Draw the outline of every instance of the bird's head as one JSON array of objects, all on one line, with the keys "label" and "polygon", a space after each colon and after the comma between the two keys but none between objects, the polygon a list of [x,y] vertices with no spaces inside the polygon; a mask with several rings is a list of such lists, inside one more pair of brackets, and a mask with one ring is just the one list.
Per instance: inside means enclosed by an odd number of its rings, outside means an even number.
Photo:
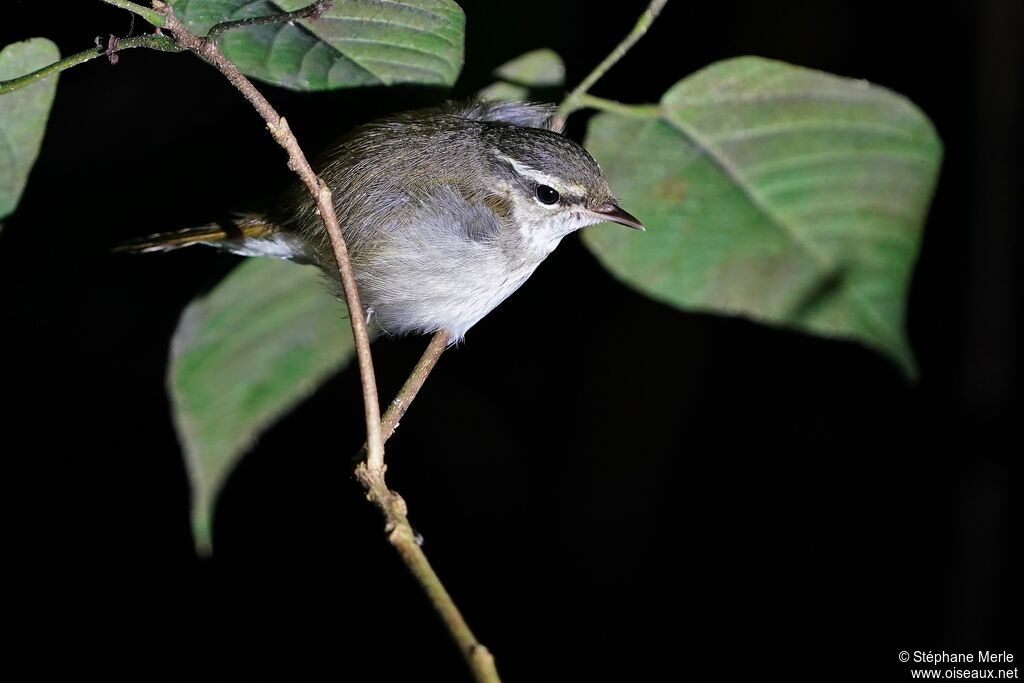
[{"label": "bird's head", "polygon": [[550,130],[509,125],[493,125],[484,131],[484,140],[497,190],[511,206],[512,217],[524,239],[544,252],[552,250],[564,236],[583,227],[601,222],[613,222],[642,231],[645,227],[632,215],[620,208],[599,165],[583,147],[563,136]]}]

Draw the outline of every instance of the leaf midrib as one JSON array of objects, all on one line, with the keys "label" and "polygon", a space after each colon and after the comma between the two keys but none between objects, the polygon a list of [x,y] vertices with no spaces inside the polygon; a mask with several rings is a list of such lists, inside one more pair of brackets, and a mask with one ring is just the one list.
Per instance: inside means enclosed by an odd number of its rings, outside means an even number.
[{"label": "leaf midrib", "polygon": [[[308,25],[306,21],[301,21],[293,24],[304,31],[365,71],[380,82],[388,85],[391,81],[369,66],[364,62],[390,63],[410,68],[415,68],[432,73],[444,78],[446,74],[438,70],[402,62],[391,62],[387,60],[377,59],[362,60],[341,50],[329,40],[321,36],[318,31]],[[389,21],[350,16],[324,17],[323,21],[361,21],[401,27],[431,36],[437,36],[450,46],[457,47],[453,42],[442,35],[424,28],[410,26]],[[338,40],[353,42],[363,42],[381,44],[409,50],[433,57],[447,66],[457,74],[460,67],[440,55],[405,45],[370,39],[357,39],[340,36]],[[412,9],[420,9],[413,6],[397,2],[390,2],[393,4]],[[445,21],[450,19],[428,12],[432,16],[437,16]],[[273,3],[276,7],[281,8],[277,3]]]},{"label": "leaf midrib", "polygon": [[[831,259],[822,254],[794,231],[755,190],[742,172],[728,157],[724,151],[719,148],[690,126],[662,106],[660,118],[679,133],[689,139],[692,144],[703,152],[715,165],[719,167],[751,203],[767,218],[770,223],[818,265],[826,279],[836,272],[836,265]],[[897,349],[902,349],[903,345],[899,334],[890,327],[854,284],[844,277],[843,285],[852,300],[865,311],[873,322],[882,339]]]}]

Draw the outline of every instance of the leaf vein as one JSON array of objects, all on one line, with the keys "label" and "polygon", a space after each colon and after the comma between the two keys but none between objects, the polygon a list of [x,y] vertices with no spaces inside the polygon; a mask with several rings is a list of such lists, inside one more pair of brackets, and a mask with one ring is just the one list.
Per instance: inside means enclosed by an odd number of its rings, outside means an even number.
[{"label": "leaf vein", "polygon": [[[756,208],[764,214],[770,224],[791,240],[795,245],[803,251],[828,274],[835,272],[836,265],[825,255],[820,253],[789,226],[753,188],[739,167],[733,163],[725,152],[687,123],[663,110],[663,120],[707,154],[708,158],[724,172]],[[883,318],[853,285],[847,282],[846,288],[852,298],[867,314],[885,339],[896,348],[902,348],[902,342],[897,331],[892,330]]]},{"label": "leaf vein", "polygon": [[[433,30],[412,25],[395,22],[387,20],[358,17],[332,17],[332,21],[343,22],[356,22],[373,24],[405,29],[409,31],[436,37],[452,47],[457,49],[459,46],[457,42],[440,33]],[[343,39],[347,39],[343,36],[332,38],[332,40]]]},{"label": "leaf vein", "polygon": [[747,177],[767,175],[780,170],[786,170],[803,166],[811,167],[836,163],[859,163],[865,161],[882,162],[894,165],[934,165],[934,159],[928,155],[908,152],[898,152],[891,150],[879,151],[846,150],[839,152],[814,152],[762,161],[746,166]]},{"label": "leaf vein", "polygon": [[913,134],[899,127],[876,123],[852,121],[804,120],[800,121],[775,123],[749,127],[717,135],[709,135],[706,139],[715,143],[727,143],[765,138],[793,133],[817,131],[828,131],[859,132],[905,138],[914,138]]},{"label": "leaf vein", "polygon": [[[435,53],[423,49],[374,39],[342,37],[333,39],[333,41],[349,43],[360,43],[382,45],[393,48],[407,51],[428,56],[441,62],[452,69],[457,69],[457,65]],[[387,61],[368,57],[365,61]]]}]

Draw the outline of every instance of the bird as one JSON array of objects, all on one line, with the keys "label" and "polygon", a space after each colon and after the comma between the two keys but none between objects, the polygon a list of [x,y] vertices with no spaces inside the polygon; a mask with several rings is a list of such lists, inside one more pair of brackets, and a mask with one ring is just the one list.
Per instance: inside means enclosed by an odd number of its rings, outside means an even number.
[{"label": "bird", "polygon": [[[453,344],[462,340],[469,329],[518,289],[567,235],[595,223],[612,222],[643,231],[643,223],[620,207],[598,163],[583,147],[564,135],[554,121],[555,107],[540,103],[469,100],[401,113],[358,126],[332,144],[313,166],[332,190],[335,209],[346,242],[367,321],[373,332],[389,335],[448,333]],[[118,251],[142,253],[166,251],[199,244],[247,256],[275,257],[319,267],[340,296],[335,256],[315,203],[305,187],[296,181],[266,212],[240,215],[231,221],[153,235],[123,243]]]}]

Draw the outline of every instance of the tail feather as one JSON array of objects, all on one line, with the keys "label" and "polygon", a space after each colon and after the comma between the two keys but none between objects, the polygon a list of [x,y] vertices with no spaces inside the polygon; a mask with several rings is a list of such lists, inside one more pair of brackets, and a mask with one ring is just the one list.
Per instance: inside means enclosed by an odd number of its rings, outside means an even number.
[{"label": "tail feather", "polygon": [[231,242],[241,242],[247,239],[266,239],[276,230],[272,225],[250,218],[234,221],[229,221],[173,231],[157,233],[123,242],[115,247],[113,251],[121,253],[147,253],[168,251],[198,244],[202,244],[231,250]]},{"label": "tail feather", "polygon": [[124,242],[113,248],[116,253],[149,253],[169,251],[199,244],[246,256],[267,256],[301,262],[311,262],[305,243],[297,236],[286,232],[258,216],[246,216],[239,219],[168,232],[158,233]]}]

